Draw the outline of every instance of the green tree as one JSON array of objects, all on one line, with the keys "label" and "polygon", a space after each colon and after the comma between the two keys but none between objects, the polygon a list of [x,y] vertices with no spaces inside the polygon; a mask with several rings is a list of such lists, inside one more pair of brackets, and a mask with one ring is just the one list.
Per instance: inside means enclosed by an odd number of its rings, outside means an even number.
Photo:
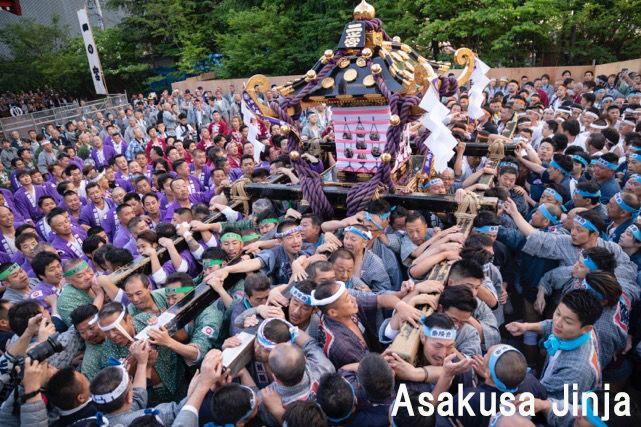
[{"label": "green tree", "polygon": [[0,42],[6,45],[9,52],[4,56],[0,57],[0,90],[4,91],[11,90],[28,90],[42,87],[50,82],[43,78],[41,71],[43,62],[52,60],[55,55],[63,49],[68,39],[64,28],[60,26],[58,17],[54,16],[51,25],[43,25],[31,20],[27,20],[5,26],[0,32]]},{"label": "green tree", "polygon": [[635,9],[639,2],[627,0],[608,0],[597,2],[586,2],[572,0],[418,0],[423,18],[418,40],[419,44],[432,47],[440,42],[449,42],[455,47],[466,46],[476,51],[491,66],[569,65],[607,62],[638,57],[641,40],[636,36],[641,24],[641,16]]}]

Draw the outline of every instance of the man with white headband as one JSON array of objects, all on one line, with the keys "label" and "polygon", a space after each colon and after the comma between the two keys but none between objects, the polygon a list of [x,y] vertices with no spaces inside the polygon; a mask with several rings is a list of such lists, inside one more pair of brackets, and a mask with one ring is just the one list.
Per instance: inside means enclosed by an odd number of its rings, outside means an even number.
[{"label": "man with white headband", "polygon": [[77,258],[68,260],[64,263],[63,270],[63,277],[66,283],[63,287],[57,303],[57,307],[58,313],[67,326],[71,326],[72,321],[70,315],[75,308],[85,304],[92,304],[100,309],[104,302],[105,294],[101,287],[94,282],[95,274],[86,261]]},{"label": "man with white headband", "polygon": [[408,321],[416,325],[420,315],[419,311],[407,303],[400,300],[395,296],[387,293],[376,294],[362,294],[355,297],[351,295],[343,282],[332,282],[321,284],[311,295],[313,305],[321,309],[321,339],[325,353],[337,368],[352,363],[356,363],[369,351],[374,351],[380,348],[377,325],[377,312],[379,308],[395,309],[401,321]]},{"label": "man with white headband", "polygon": [[[414,367],[394,353],[386,352],[386,359],[398,378],[407,384],[408,388],[419,392],[432,391],[437,381],[443,373],[443,365],[446,358],[451,354],[457,354],[456,343],[457,329],[453,321],[444,313],[435,313],[427,317],[421,318],[421,329],[420,340],[422,347],[422,360]],[[474,374],[472,368],[468,363],[467,369],[455,378],[451,388],[455,394],[458,383],[467,388],[474,386]],[[389,323],[384,323],[381,327],[381,331],[385,328],[384,332],[386,340],[391,340],[401,326],[394,317]]]},{"label": "man with white headband", "polygon": [[[280,398],[284,407],[298,400],[307,400],[311,398],[320,379],[326,374],[335,373],[335,368],[330,361],[323,353],[322,349],[315,340],[311,339],[306,333],[290,324],[290,331],[291,337],[290,342],[272,343],[262,339],[260,344],[269,348],[268,365],[273,376],[273,382],[265,389],[261,390],[261,394],[271,392],[276,392]],[[279,414],[272,413],[263,400],[259,408],[259,413],[267,425],[274,425],[272,417],[276,418]]]},{"label": "man with white headband", "polygon": [[111,302],[104,305],[98,313],[98,317],[96,321],[101,331],[106,335],[107,339],[103,345],[104,349],[102,357],[101,365],[105,365],[109,356],[116,358],[126,358],[129,352],[128,347],[134,342],[135,330],[132,317],[121,303],[115,302]]},{"label": "man with white headband", "polygon": [[[131,345],[134,341],[135,335],[149,325],[151,314],[144,312],[132,317],[121,304],[112,302],[105,305],[100,311],[98,318],[99,327],[106,335],[108,339],[104,342],[103,365],[107,363],[107,358],[112,356],[118,359],[127,357]],[[184,365],[178,362],[178,355],[167,348],[161,346],[152,351],[154,362],[150,362],[152,373],[149,400],[151,402],[157,402],[173,400],[178,388],[184,379]]]},{"label": "man with white headband", "polygon": [[370,250],[367,248],[367,244],[372,240],[372,236],[365,226],[358,224],[349,226],[344,229],[344,233],[343,244],[344,248],[354,255],[355,261],[353,272],[354,277],[361,280],[374,292],[378,292],[390,290],[394,290],[389,276],[382,260]]},{"label": "man with white headband", "polygon": [[95,416],[99,425],[130,425],[133,420],[148,413],[153,413],[163,425],[172,425],[175,420],[178,425],[193,425],[197,424],[198,409],[209,390],[221,382],[222,374],[222,357],[220,351],[214,349],[206,356],[201,369],[201,375],[197,375],[189,386],[191,393],[180,402],[163,403],[152,408],[147,405],[147,370],[149,362],[151,347],[147,341],[137,341],[131,345],[131,354],[136,363],[135,375],[132,382],[124,365],[108,366],[101,371],[91,383],[90,388],[92,398],[99,412]]},{"label": "man with white headband", "polygon": [[[287,320],[297,327],[307,332],[310,336],[314,337],[318,336],[319,326],[319,317],[311,301],[311,293],[315,286],[314,282],[308,281],[301,281],[283,287],[285,295],[282,297],[289,300],[289,304],[284,309]],[[260,305],[256,307],[249,308],[236,316],[234,320],[234,325],[239,328],[243,328],[247,323],[252,325],[251,316],[256,316],[256,322],[260,323],[264,319],[268,318],[276,313],[277,307],[266,305]],[[248,333],[254,328],[244,328]]]}]

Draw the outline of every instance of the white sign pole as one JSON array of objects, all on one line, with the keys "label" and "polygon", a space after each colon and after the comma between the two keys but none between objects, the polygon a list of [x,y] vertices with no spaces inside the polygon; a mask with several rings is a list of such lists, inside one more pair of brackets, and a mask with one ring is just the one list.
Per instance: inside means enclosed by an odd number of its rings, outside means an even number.
[{"label": "white sign pole", "polygon": [[107,95],[108,93],[96,45],[93,36],[86,9],[79,9],[77,13],[87,55],[90,71],[95,88],[96,94]]}]

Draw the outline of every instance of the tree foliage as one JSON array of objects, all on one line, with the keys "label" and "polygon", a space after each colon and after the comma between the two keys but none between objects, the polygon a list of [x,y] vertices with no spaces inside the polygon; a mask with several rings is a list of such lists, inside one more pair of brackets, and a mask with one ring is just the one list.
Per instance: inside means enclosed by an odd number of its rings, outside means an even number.
[{"label": "tree foliage", "polygon": [[635,9],[639,3],[633,0],[609,0],[591,1],[569,0],[418,0],[422,16],[426,18],[421,27],[421,34],[418,39],[419,43],[427,44],[436,41],[448,41],[454,46],[464,46],[472,48],[493,66],[569,65],[608,62],[638,57],[641,44],[638,34],[641,27],[641,14]]},{"label": "tree foliage", "polygon": [[[139,90],[155,79],[151,69],[158,66],[175,67],[175,75],[197,74],[210,65],[211,54],[222,54],[222,62],[214,71],[221,77],[245,77],[257,73],[275,75],[304,73],[316,62],[324,50],[335,47],[358,0],[111,0],[106,6],[122,8],[126,15],[117,27],[94,32],[109,91]],[[637,0],[371,0],[391,37],[397,35],[425,56],[439,57],[439,42],[448,42],[454,47],[470,47],[492,66],[566,65],[596,63],[636,58],[641,50],[641,19]],[[55,18],[50,26],[27,21],[7,26],[0,31],[0,41],[10,47],[10,56],[0,59],[0,90],[34,89],[46,85],[89,93],[93,91],[81,37],[69,37]]]},{"label": "tree foliage", "polygon": [[[87,95],[94,91],[83,41],[80,36],[69,37],[67,29],[59,25],[58,19],[54,17],[51,25],[44,25],[28,20],[15,24],[8,25],[0,31],[0,39],[9,49],[8,57],[0,58],[0,91],[15,91],[32,90],[46,87],[53,88],[63,88],[72,93]],[[149,64],[141,61],[141,56],[136,47],[130,43],[124,29],[118,27],[93,32],[106,81],[111,92],[143,89],[144,80],[149,77],[151,68]]]}]

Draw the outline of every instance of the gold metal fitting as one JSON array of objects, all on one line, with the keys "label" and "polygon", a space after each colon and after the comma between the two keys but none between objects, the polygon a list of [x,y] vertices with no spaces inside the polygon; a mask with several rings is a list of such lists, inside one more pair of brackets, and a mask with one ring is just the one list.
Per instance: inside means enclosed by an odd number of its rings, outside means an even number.
[{"label": "gold metal fitting", "polygon": [[401,120],[399,116],[395,114],[390,116],[390,124],[393,126],[397,126],[400,124]]},{"label": "gold metal fitting", "polygon": [[374,64],[371,66],[371,70],[374,75],[377,75],[381,73],[382,71],[382,66],[381,68],[380,64]]},{"label": "gold metal fitting", "polygon": [[296,161],[300,159],[300,153],[297,151],[291,151],[289,154],[289,156],[292,161]]},{"label": "gold metal fitting", "polygon": [[280,127],[280,132],[284,135],[288,135],[290,133],[291,129],[289,125],[288,125],[285,124]]},{"label": "gold metal fitting", "polygon": [[361,52],[362,56],[367,59],[371,58],[373,54],[372,50],[369,48],[364,48]]},{"label": "gold metal fitting", "polygon": [[314,70],[310,70],[306,73],[305,77],[305,81],[308,82],[309,82],[315,79],[316,77],[316,73]]},{"label": "gold metal fitting", "polygon": [[386,163],[390,163],[392,159],[392,158],[391,154],[387,153],[382,153],[380,157],[381,162]]}]

